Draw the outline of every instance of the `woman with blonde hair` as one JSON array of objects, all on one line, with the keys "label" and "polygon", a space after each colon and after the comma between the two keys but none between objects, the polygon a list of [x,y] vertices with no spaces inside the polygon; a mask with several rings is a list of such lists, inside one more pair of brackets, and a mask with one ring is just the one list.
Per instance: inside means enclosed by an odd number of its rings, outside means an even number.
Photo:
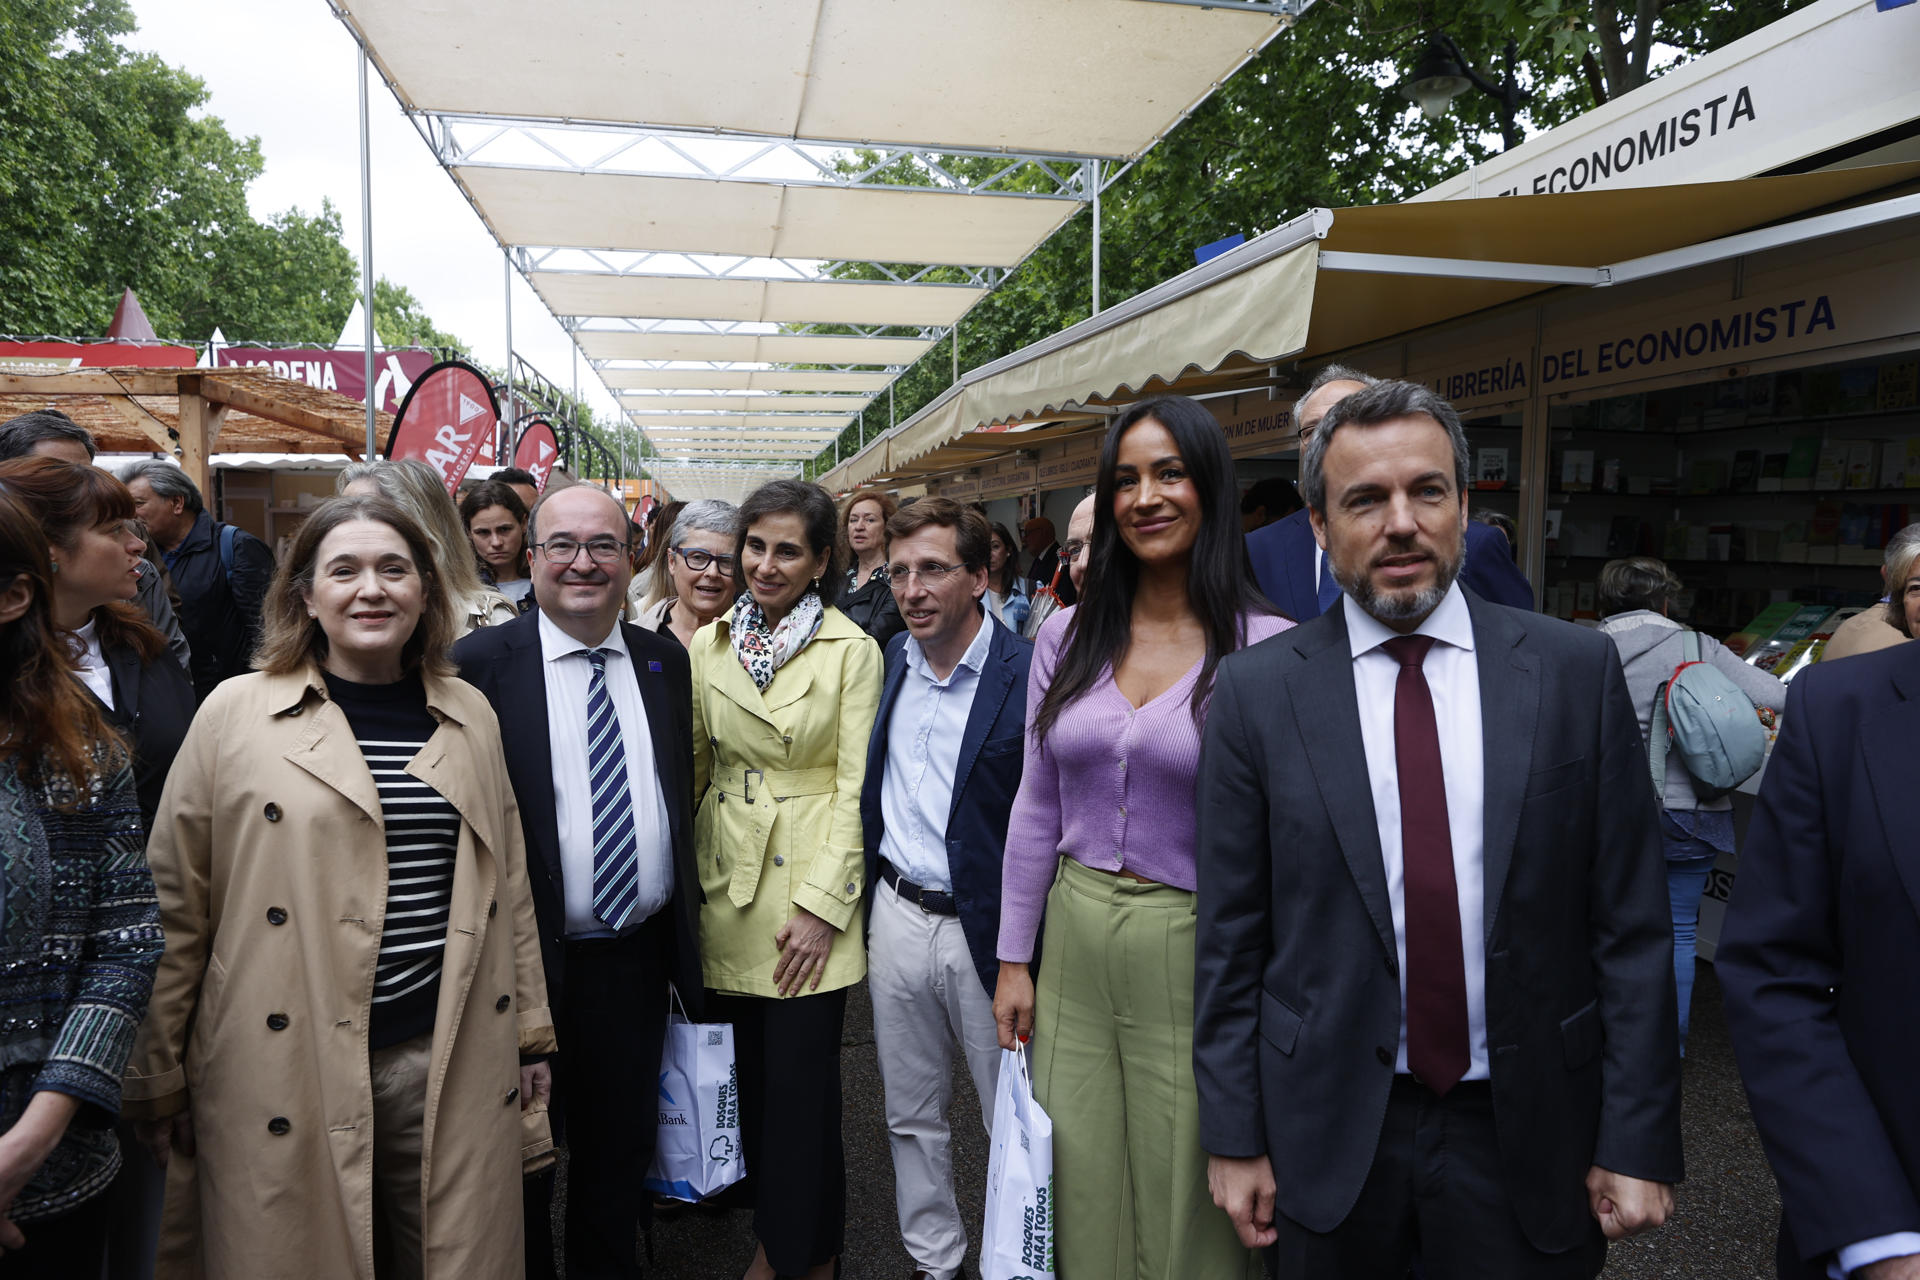
[{"label": "woman with blonde hair", "polygon": [[519,609],[510,597],[484,584],[480,577],[466,529],[458,509],[436,470],[415,459],[359,461],[344,468],[337,483],[339,493],[363,496],[384,496],[407,512],[429,540],[433,551],[432,557],[455,608],[454,641],[481,627],[513,620]]},{"label": "woman with blonde hair", "polygon": [[545,1055],[555,1050],[522,837],[495,715],[483,695],[454,676],[448,653],[456,612],[431,539],[402,507],[381,497],[346,496],[323,503],[300,528],[268,591],[256,672],[224,682],[202,707],[174,764],[149,848],[168,946],[127,1076],[128,1104],[154,1157],[169,1167],[161,1276],[228,1280],[285,1274],[519,1280],[523,1270],[522,1163],[550,1161]]},{"label": "woman with blonde hair", "polygon": [[881,489],[860,489],[849,496],[840,516],[841,540],[847,554],[846,579],[837,606],[884,649],[889,641],[907,628],[891,589],[886,564],[885,524],[899,508],[896,499]]}]

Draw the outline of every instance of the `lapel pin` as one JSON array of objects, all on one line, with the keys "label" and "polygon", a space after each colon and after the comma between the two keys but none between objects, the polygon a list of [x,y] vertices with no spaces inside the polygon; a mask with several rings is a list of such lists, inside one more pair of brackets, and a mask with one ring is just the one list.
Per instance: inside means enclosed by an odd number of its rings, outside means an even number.
[{"label": "lapel pin", "polygon": [[650,672],[659,673],[663,671],[663,667],[661,662],[657,660],[649,660],[647,665]]}]

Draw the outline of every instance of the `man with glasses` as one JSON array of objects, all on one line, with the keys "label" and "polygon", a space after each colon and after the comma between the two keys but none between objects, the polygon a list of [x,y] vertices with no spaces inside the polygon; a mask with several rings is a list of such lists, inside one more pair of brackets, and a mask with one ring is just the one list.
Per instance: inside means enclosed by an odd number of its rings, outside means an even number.
[{"label": "man with glasses", "polygon": [[[649,1210],[642,1184],[653,1154],[657,1109],[650,1082],[658,1076],[671,977],[686,1004],[697,1008],[701,987],[697,942],[698,885],[691,838],[691,685],[688,655],[674,642],[620,621],[630,570],[626,512],[617,499],[593,485],[579,484],[545,494],[528,516],[529,554],[537,612],[468,635],[453,651],[462,676],[485,693],[498,715],[528,851],[527,863],[560,1052],[554,1071],[553,1128],[570,1150],[564,1243],[569,1277],[639,1277],[635,1234]],[[552,1175],[550,1171],[527,1182],[527,1274],[554,1276],[551,1216]]]},{"label": "man with glasses", "polygon": [[1030,646],[983,609],[991,533],[983,515],[950,499],[927,498],[900,509],[886,524],[891,588],[909,630],[886,646],[883,690],[870,745],[860,807],[867,859],[869,980],[878,1057],[896,1176],[896,1202],[903,1242],[921,1279],[950,1280],[959,1274],[968,1243],[953,1188],[948,1117],[956,1039],[967,1062],[990,1131],[1000,1053],[991,1002],[996,981],[1002,858],[1012,803],[1020,782]]},{"label": "man with glasses", "polygon": [[[1304,508],[1248,534],[1246,544],[1259,588],[1277,608],[1301,623],[1324,613],[1342,597],[1324,553],[1317,544]],[[1534,607],[1532,588],[1515,564],[1505,537],[1490,525],[1470,523],[1466,537],[1466,557],[1459,581],[1476,595],[1490,602],[1530,610]],[[1338,364],[1322,368],[1294,407],[1301,455],[1324,417],[1340,400],[1377,382],[1371,375]]]}]

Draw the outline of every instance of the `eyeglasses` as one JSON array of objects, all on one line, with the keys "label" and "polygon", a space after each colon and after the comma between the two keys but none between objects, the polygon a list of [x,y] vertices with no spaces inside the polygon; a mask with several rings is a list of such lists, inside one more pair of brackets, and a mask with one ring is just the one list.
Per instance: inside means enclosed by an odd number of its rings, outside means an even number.
[{"label": "eyeglasses", "polygon": [[911,578],[917,576],[922,584],[930,588],[936,588],[952,574],[965,569],[965,565],[945,565],[934,562],[925,562],[918,567],[910,567],[903,563],[890,564],[886,569],[892,585],[897,589],[907,586]]},{"label": "eyeglasses", "polygon": [[555,538],[534,546],[548,562],[558,564],[571,564],[584,547],[593,562],[601,564],[617,563],[625,554],[628,544],[609,538],[597,538],[583,543],[568,539]]},{"label": "eyeglasses", "polygon": [[689,571],[699,573],[717,564],[722,572],[731,574],[735,564],[735,557],[730,554],[717,554],[698,548],[674,547],[673,553],[679,555]]},{"label": "eyeglasses", "polygon": [[1070,540],[1062,545],[1061,554],[1069,562],[1077,559],[1082,552],[1087,549],[1089,543],[1084,540]]}]

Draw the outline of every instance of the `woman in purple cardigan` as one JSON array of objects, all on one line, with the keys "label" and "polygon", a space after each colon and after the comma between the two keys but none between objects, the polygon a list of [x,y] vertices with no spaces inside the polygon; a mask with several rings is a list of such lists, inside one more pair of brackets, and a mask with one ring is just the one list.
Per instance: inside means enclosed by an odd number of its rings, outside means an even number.
[{"label": "woman in purple cardigan", "polygon": [[[1063,1275],[1144,1280],[1257,1278],[1262,1268],[1209,1194],[1192,1066],[1195,917],[1195,783],[1201,730],[1216,664],[1224,654],[1290,627],[1257,592],[1241,533],[1232,461],[1219,424],[1205,408],[1185,397],[1162,397],[1138,405],[1115,422],[1104,443],[1098,471],[1091,569],[1080,604],[1051,617],[1038,634],[1029,688],[1027,758],[1006,845],[995,1013],[1005,1048],[1031,1035],[1036,1097],[1054,1120],[1056,1259]],[[1031,973],[1044,902],[1048,934],[1037,996]]]}]

